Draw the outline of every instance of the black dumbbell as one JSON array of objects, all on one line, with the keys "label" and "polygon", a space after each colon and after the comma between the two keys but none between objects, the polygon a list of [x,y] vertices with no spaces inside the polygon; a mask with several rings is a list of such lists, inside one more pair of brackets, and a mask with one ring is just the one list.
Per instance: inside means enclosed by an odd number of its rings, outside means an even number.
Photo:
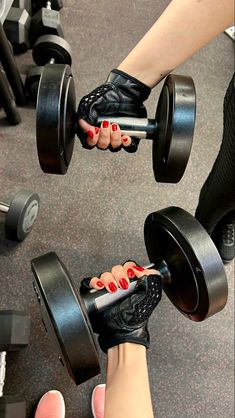
[{"label": "black dumbbell", "polygon": [[[125,118],[112,118],[112,120],[119,124],[122,132],[140,138],[153,139],[153,168],[156,181],[174,183],[178,182],[183,176],[190,155],[194,131],[196,107],[195,90],[193,80],[189,77],[171,74],[167,77],[161,92],[156,111],[155,119]],[[38,95],[36,119],[36,132],[38,156],[42,170],[47,173],[60,174],[66,174],[72,157],[75,134],[81,135],[77,125],[75,86],[70,66],[54,66],[46,66],[41,77]],[[100,118],[99,123],[105,118]]]},{"label": "black dumbbell", "polygon": [[29,33],[31,18],[27,10],[14,7],[13,6],[10,10],[4,23],[4,29],[7,37],[11,43],[13,47],[14,53],[18,54],[26,52],[30,46],[29,37]]},{"label": "black dumbbell", "polygon": [[[228,288],[226,276],[223,264],[215,245],[205,230],[191,214],[180,208],[170,207],[150,214],[145,221],[144,234],[146,247],[151,266],[159,271],[162,278],[165,293],[181,314],[193,321],[202,321],[222,310],[227,302]],[[32,260],[31,264],[34,277],[34,287],[41,310],[42,319],[46,329],[53,340],[57,349],[60,361],[67,369],[70,375],[76,384],[80,384],[98,374],[100,370],[98,356],[98,352],[93,331],[93,325],[97,320],[97,314],[133,292],[136,281],[131,282],[128,290],[119,290],[114,293],[108,293],[104,290],[98,292],[93,289],[89,292],[81,294],[77,291],[64,265],[55,253],[51,252]]]},{"label": "black dumbbell", "polygon": [[7,352],[14,352],[19,351],[29,344],[30,336],[30,317],[26,313],[17,311],[8,310],[6,311],[0,311],[0,418],[26,418],[26,402],[19,396],[3,396],[3,389],[5,380],[6,366],[6,358]]},{"label": "black dumbbell", "polygon": [[38,87],[41,76],[44,69],[44,65],[49,63],[52,64],[56,63],[59,64],[66,64],[71,65],[72,63],[71,48],[67,41],[55,35],[44,35],[37,40],[33,48],[33,58],[37,66],[33,67],[27,72],[25,82],[25,87],[28,95],[33,102],[36,102],[37,98]]},{"label": "black dumbbell", "polygon": [[[44,6],[45,6],[45,0],[32,0],[32,4],[33,14],[34,14]],[[50,0],[51,4],[51,8],[58,11],[62,8],[63,8],[63,1],[61,0]]]},{"label": "black dumbbell", "polygon": [[0,212],[6,214],[4,226],[7,238],[18,241],[23,241],[32,229],[37,217],[39,208],[39,202],[40,202],[38,194],[37,194],[25,189],[21,189],[15,196],[9,205],[5,203],[0,202]]},{"label": "black dumbbell", "polygon": [[64,38],[63,30],[62,29],[60,19],[60,12],[56,10],[53,10],[51,1],[45,1],[44,3],[47,7],[42,7],[32,18],[30,32],[30,40],[32,47],[35,42],[40,36],[47,35],[56,35],[60,37]]},{"label": "black dumbbell", "polygon": [[19,8],[19,9],[23,9],[27,10],[27,11],[31,17],[32,13],[32,5],[31,0],[14,0],[12,4],[12,7]]}]

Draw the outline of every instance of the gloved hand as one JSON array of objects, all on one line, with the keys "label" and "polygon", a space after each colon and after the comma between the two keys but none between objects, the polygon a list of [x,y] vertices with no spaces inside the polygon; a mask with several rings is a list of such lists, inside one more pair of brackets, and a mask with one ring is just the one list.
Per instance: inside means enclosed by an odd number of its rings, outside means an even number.
[{"label": "gloved hand", "polygon": [[[120,70],[114,69],[110,73],[105,83],[97,88],[87,95],[82,98],[78,107],[78,120],[82,119],[92,125],[95,125],[99,116],[111,116],[126,116],[143,118],[147,116],[146,107],[142,104],[148,97],[151,91],[151,89],[140,81]],[[132,144],[125,148],[127,151],[132,152],[136,151],[139,141],[136,137]],[[81,128],[79,134],[78,134],[83,146],[87,148],[87,143],[86,141],[87,135]],[[94,145],[100,146],[97,138],[96,144],[94,140]],[[80,127],[83,125],[79,122]]]},{"label": "gloved hand", "polygon": [[[145,274],[141,277],[139,277],[133,294],[97,315],[97,319],[95,324],[93,327],[94,332],[98,334],[98,341],[102,350],[106,353],[108,349],[115,346],[126,342],[144,345],[148,349],[150,340],[147,326],[149,317],[161,299],[162,289],[162,278],[156,271],[150,270],[144,270],[141,274]],[[89,284],[93,279],[89,278],[81,282],[81,290],[84,291],[89,288]],[[97,280],[101,281],[102,275],[101,277]]]}]

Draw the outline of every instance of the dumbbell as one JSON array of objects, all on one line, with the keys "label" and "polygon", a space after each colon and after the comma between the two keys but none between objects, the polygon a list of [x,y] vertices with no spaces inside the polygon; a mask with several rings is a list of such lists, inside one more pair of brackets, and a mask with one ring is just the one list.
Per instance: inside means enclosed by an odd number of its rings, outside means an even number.
[{"label": "dumbbell", "polygon": [[19,351],[29,344],[30,334],[30,317],[26,313],[18,311],[9,310],[5,311],[0,311],[0,382],[0,418],[26,418],[26,402],[19,396],[3,396],[3,389],[5,380],[6,366],[6,358],[7,352],[14,352]]},{"label": "dumbbell", "polygon": [[25,87],[27,93],[30,98],[35,103],[37,100],[38,87],[40,79],[44,69],[43,65],[50,63],[50,65],[55,63],[60,64],[66,64],[71,65],[72,63],[71,48],[67,41],[55,35],[44,35],[37,40],[33,48],[33,58],[37,66],[32,67],[26,74]]},{"label": "dumbbell", "polygon": [[40,202],[38,194],[25,189],[21,189],[15,196],[9,205],[5,203],[0,202],[0,212],[5,214],[5,221],[4,225],[7,238],[18,241],[23,241],[32,229],[37,217],[39,208],[39,202]]},{"label": "dumbbell", "polygon": [[15,7],[11,7],[3,26],[8,39],[11,43],[15,54],[25,53],[30,47],[29,37],[29,33],[31,18],[27,10]]},{"label": "dumbbell", "polygon": [[27,11],[31,17],[32,13],[32,7],[31,0],[14,0],[12,4],[12,7],[19,8],[19,9],[23,9],[27,10]]},{"label": "dumbbell", "polygon": [[[123,134],[152,140],[153,146],[153,169],[156,181],[174,183],[178,182],[183,176],[190,155],[194,131],[196,107],[195,90],[193,80],[189,77],[171,74],[166,79],[161,92],[156,111],[155,119],[129,118],[105,118],[109,120],[119,124]],[[78,117],[76,113],[76,97],[73,77],[70,66],[55,66],[46,66],[41,77],[37,103],[36,122],[36,132],[38,156],[41,168],[45,173],[60,174],[66,174],[72,157],[75,133],[79,136],[81,132],[77,124]],[[98,121],[98,125],[105,119],[101,117]]]},{"label": "dumbbell", "polygon": [[[45,5],[45,0],[32,0],[32,4],[33,14],[34,14]],[[58,11],[62,8],[63,8],[63,1],[61,0],[50,0],[51,4],[51,8]]]},{"label": "dumbbell", "polygon": [[[228,293],[227,279],[222,261],[212,240],[200,223],[189,213],[181,208],[175,207],[169,207],[150,214],[145,220],[144,233],[146,248],[151,265],[146,267],[152,267],[157,269],[162,277],[163,289],[170,300],[180,313],[190,320],[200,322],[222,310],[226,304]],[[31,264],[33,275],[33,285],[39,304],[44,325],[57,350],[60,361],[66,368],[74,382],[78,385],[95,376],[100,372],[98,353],[93,327],[97,320],[97,314],[131,294],[135,288],[136,280],[132,281],[127,291],[120,289],[114,293],[107,293],[106,290],[97,291],[93,289],[86,293],[81,294],[77,290],[64,265],[54,251],[32,259]]]},{"label": "dumbbell", "polygon": [[35,42],[40,36],[47,35],[56,35],[60,37],[64,38],[63,30],[62,29],[60,19],[60,12],[52,9],[52,1],[45,1],[44,3],[47,7],[42,7],[32,18],[30,30],[30,40],[32,47]]}]

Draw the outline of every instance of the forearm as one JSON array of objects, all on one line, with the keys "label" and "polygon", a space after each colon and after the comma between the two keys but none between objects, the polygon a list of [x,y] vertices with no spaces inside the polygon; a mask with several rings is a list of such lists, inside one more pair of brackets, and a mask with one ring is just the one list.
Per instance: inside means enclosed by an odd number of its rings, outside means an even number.
[{"label": "forearm", "polygon": [[170,4],[152,27],[136,46],[118,67],[121,70],[135,77],[152,88],[166,75],[185,61],[225,29],[233,24],[234,12],[234,0],[172,0]]},{"label": "forearm", "polygon": [[107,359],[107,374],[105,400],[105,409],[104,418],[118,418],[122,417],[129,418],[153,418],[152,404],[151,399],[149,384],[146,354],[146,349],[144,346],[135,344],[125,343],[126,344],[121,344],[108,350]]}]

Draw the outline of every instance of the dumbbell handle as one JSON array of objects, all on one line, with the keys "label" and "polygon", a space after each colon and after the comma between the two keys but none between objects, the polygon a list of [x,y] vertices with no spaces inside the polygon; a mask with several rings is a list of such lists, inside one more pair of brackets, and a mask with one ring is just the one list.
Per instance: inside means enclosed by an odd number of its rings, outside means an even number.
[{"label": "dumbbell handle", "polygon": [[10,206],[4,203],[0,202],[0,212],[8,213],[9,209]]},{"label": "dumbbell handle", "polygon": [[119,125],[122,133],[122,135],[127,135],[131,137],[136,137],[140,139],[150,139],[152,140],[156,138],[157,130],[157,123],[155,119],[142,118],[130,117],[107,117],[103,116],[98,118],[97,123],[99,127],[104,119],[111,123],[115,123]]},{"label": "dumbbell handle", "polygon": [[6,369],[6,352],[4,351],[2,352],[0,352],[0,397],[3,396],[3,389],[5,381]]},{"label": "dumbbell handle", "polygon": [[[105,290],[100,291],[98,290],[92,289],[87,293],[83,295],[83,299],[85,303],[89,315],[90,317],[93,313],[100,312],[106,309],[110,306],[127,297],[133,293],[136,285],[137,279],[132,281],[131,282],[127,290],[118,289],[115,293],[110,293]],[[164,261],[160,261],[156,264],[150,264],[144,267],[146,269],[152,268],[157,270],[161,276],[164,283],[171,282],[171,276],[167,265]]]}]

